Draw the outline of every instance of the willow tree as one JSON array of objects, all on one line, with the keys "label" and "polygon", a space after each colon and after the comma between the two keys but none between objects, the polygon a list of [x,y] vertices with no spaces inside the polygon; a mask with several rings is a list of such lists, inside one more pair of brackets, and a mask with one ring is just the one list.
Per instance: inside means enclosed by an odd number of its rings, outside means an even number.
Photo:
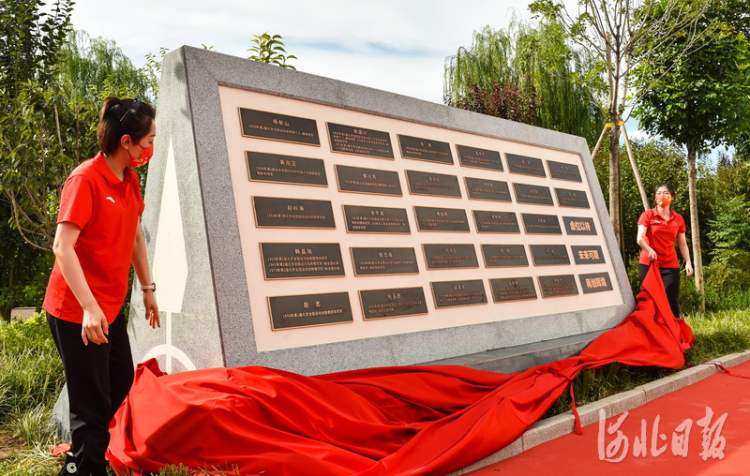
[{"label": "willow tree", "polygon": [[560,24],[571,39],[598,60],[607,85],[604,103],[611,128],[609,134],[610,168],[609,193],[609,213],[620,248],[623,249],[623,227],[620,152],[620,126],[627,118],[625,114],[642,92],[630,88],[630,75],[639,60],[634,53],[646,44],[667,45],[682,42],[683,48],[674,51],[678,57],[692,50],[695,40],[705,33],[690,28],[700,16],[702,9],[686,6],[684,0],[578,0],[578,12],[570,12],[564,0],[535,0],[530,6],[531,11]]},{"label": "willow tree", "polygon": [[[455,55],[446,59],[444,82],[444,100],[446,104],[572,134],[595,140],[603,125],[604,118],[592,92],[603,85],[591,61],[584,52],[568,48],[564,29],[555,22],[545,21],[535,25],[515,21],[506,29],[494,30],[489,27],[475,33],[471,47],[460,47]],[[478,97],[487,99],[490,103],[505,101],[506,108],[498,107],[492,108],[482,107],[481,101],[471,100]]]}]

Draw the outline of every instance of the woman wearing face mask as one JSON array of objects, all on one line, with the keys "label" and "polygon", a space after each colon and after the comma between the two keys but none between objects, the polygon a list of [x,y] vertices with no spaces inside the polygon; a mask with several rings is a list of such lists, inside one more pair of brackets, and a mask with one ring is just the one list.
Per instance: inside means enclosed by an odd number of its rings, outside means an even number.
[{"label": "woman wearing face mask", "polygon": [[126,296],[131,263],[142,286],[146,317],[153,328],[161,325],[154,293],[155,289],[149,270],[145,244],[139,220],[144,207],[138,175],[130,168],[145,164],[151,158],[156,130],[154,110],[149,104],[136,100],[109,97],[104,101],[97,132],[99,153],[76,168],[67,179],[62,192],[53,249],[56,258],[43,304],[54,339],[64,365],[69,399],[72,448],[59,475],[106,475],[105,452],[109,442],[108,424],[132,386],[134,371],[124,315],[120,311]]},{"label": "woman wearing face mask", "polygon": [[683,217],[670,208],[675,193],[671,185],[664,183],[657,187],[655,194],[656,207],[646,211],[639,217],[638,224],[637,243],[642,249],[639,262],[640,282],[643,283],[649,268],[649,264],[655,260],[661,273],[670,307],[675,317],[680,317],[679,295],[680,283],[680,269],[675,248],[677,242],[685,264],[686,276],[692,276],[693,270],[685,235],[686,229]]}]

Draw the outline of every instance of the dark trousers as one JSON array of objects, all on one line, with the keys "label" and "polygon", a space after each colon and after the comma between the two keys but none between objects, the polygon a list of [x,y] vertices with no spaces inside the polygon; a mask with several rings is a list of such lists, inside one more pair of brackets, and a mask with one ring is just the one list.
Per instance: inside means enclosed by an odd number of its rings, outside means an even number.
[{"label": "dark trousers", "polygon": [[109,442],[109,423],[131,388],[134,376],[134,371],[130,345],[128,338],[124,314],[119,314],[115,320],[109,327],[108,343],[84,345],[81,337],[82,325],[64,321],[48,315],[48,323],[64,366],[70,406],[70,422],[72,434],[72,450],[77,468],[76,474],[100,476],[106,474],[107,463],[105,455]]},{"label": "dark trousers", "polygon": [[[670,308],[675,317],[681,318],[681,314],[679,302],[680,278],[680,268],[659,268],[661,274]],[[640,283],[642,284],[646,276],[649,269],[649,265],[639,264],[639,269]]]}]

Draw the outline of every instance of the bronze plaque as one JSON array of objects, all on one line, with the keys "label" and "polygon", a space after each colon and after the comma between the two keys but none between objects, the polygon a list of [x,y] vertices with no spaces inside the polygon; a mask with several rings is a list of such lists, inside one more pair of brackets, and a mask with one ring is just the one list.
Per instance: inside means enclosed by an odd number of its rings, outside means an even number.
[{"label": "bronze plaque", "polygon": [[418,229],[421,231],[443,231],[466,232],[470,231],[467,214],[464,209],[441,208],[414,206]]},{"label": "bronze plaque", "polygon": [[562,265],[569,265],[570,261],[566,246],[564,245],[529,245],[533,261],[535,266]]},{"label": "bronze plaque", "polygon": [[409,274],[418,274],[419,272],[414,248],[400,248],[384,247],[364,248],[352,247],[351,252],[354,265],[354,270],[355,276],[378,275]]},{"label": "bronze plaque", "polygon": [[511,202],[512,200],[508,184],[507,182],[489,180],[465,177],[465,180],[469,199],[476,199],[491,200],[507,202]]},{"label": "bronze plaque", "polygon": [[586,209],[591,208],[585,191],[554,188],[557,196],[558,204],[561,207],[586,208]]},{"label": "bronze plaque", "polygon": [[542,177],[547,177],[544,169],[543,162],[541,159],[506,153],[506,158],[508,162],[508,167],[510,172],[520,174]]},{"label": "bronze plaque", "polygon": [[315,326],[348,322],[353,322],[353,317],[348,292],[278,296],[269,296],[268,300],[271,316],[272,330],[278,330]]},{"label": "bronze plaque", "polygon": [[340,277],[345,275],[339,243],[260,243],[264,274],[265,279],[307,278],[312,277]]},{"label": "bronze plaque", "polygon": [[406,170],[406,175],[409,186],[409,190],[411,194],[437,196],[454,197],[458,198],[462,197],[457,176],[416,171],[410,170]]},{"label": "bronze plaque", "polygon": [[571,250],[576,264],[598,264],[605,263],[605,258],[601,246],[571,246]]},{"label": "bronze plaque", "polygon": [[568,217],[562,216],[566,232],[569,235],[597,235],[594,219],[593,218],[575,217]]},{"label": "bronze plaque", "polygon": [[554,205],[553,199],[549,187],[514,183],[514,187],[517,203],[523,203],[541,205]]},{"label": "bronze plaque", "polygon": [[488,303],[483,282],[480,278],[476,280],[447,281],[443,282],[430,282],[431,286],[436,308],[444,308],[448,307]]},{"label": "bronze plaque", "polygon": [[369,206],[347,205],[343,205],[344,214],[347,230],[348,232],[357,233],[399,233],[410,234],[410,227],[406,209]]},{"label": "bronze plaque", "polygon": [[559,297],[579,294],[576,284],[574,275],[558,275],[556,276],[542,276],[538,277],[539,285],[541,292],[543,298]]},{"label": "bronze plaque", "polygon": [[479,266],[477,256],[473,244],[422,244],[427,264],[427,269],[447,269],[478,268]]},{"label": "bronze plaque", "polygon": [[424,291],[422,287],[413,287],[411,288],[398,288],[374,290],[363,290],[359,291],[360,299],[362,306],[364,320],[427,314],[428,312]]},{"label": "bronze plaque", "polygon": [[579,275],[579,279],[583,293],[586,294],[614,290],[607,271],[601,273],[585,274]]},{"label": "bronze plaque", "polygon": [[449,143],[421,138],[407,136],[398,134],[402,157],[453,165],[453,159]]},{"label": "bronze plaque", "polygon": [[327,123],[328,132],[331,144],[331,151],[336,152],[380,158],[388,158],[393,159],[394,155],[390,135],[388,132],[374,130],[332,123]]},{"label": "bronze plaque", "polygon": [[280,183],[327,186],[328,183],[323,160],[318,159],[289,156],[258,152],[246,151],[246,155],[250,180]]},{"label": "bronze plaque", "polygon": [[562,234],[562,232],[558,217],[555,215],[523,214],[522,215],[525,231],[528,234]]},{"label": "bronze plaque", "polygon": [[335,224],[331,202],[327,200],[317,200],[252,196],[253,205],[257,227],[302,228],[312,228],[335,229]]},{"label": "bronze plaque", "polygon": [[510,245],[482,244],[482,251],[486,267],[490,268],[505,267],[524,267],[529,265],[525,249],[523,245]]},{"label": "bronze plaque", "polygon": [[355,167],[340,165],[335,166],[338,183],[339,191],[388,195],[397,196],[402,196],[402,192],[399,179],[397,172],[378,169],[374,169]]},{"label": "bronze plaque", "polygon": [[489,279],[494,303],[527,300],[532,300],[537,299],[537,296],[532,277],[523,277],[519,278],[507,278]]},{"label": "bronze plaque", "polygon": [[520,233],[520,229],[516,214],[513,212],[499,212],[474,210],[473,212],[478,233]]},{"label": "bronze plaque", "polygon": [[547,162],[551,178],[556,179],[578,182],[582,182],[582,178],[578,166],[573,164],[569,164],[548,160]]},{"label": "bronze plaque", "polygon": [[320,145],[320,141],[317,128],[316,120],[244,108],[239,108],[243,136],[314,145]]},{"label": "bronze plaque", "polygon": [[460,145],[456,145],[458,153],[460,165],[467,167],[481,168],[491,170],[504,171],[499,151],[495,151],[477,148]]}]

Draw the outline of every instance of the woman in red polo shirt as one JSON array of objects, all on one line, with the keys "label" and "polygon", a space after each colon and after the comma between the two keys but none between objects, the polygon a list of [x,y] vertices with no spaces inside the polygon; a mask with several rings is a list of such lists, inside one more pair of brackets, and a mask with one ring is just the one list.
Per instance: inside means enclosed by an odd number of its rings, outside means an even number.
[{"label": "woman in red polo shirt", "polygon": [[668,300],[672,311],[675,317],[681,318],[679,300],[680,278],[680,268],[674,244],[679,243],[679,249],[685,263],[686,276],[692,276],[693,272],[690,255],[685,236],[686,228],[683,217],[674,211],[670,206],[675,195],[674,189],[666,182],[657,187],[655,194],[656,207],[646,211],[639,217],[638,226],[637,243],[642,249],[639,261],[640,282],[643,283],[649,268],[650,263],[655,260],[660,270]]},{"label": "woman in red polo shirt", "polygon": [[120,311],[126,297],[131,263],[142,286],[146,317],[152,327],[160,326],[159,312],[154,296],[155,286],[151,280],[144,239],[138,218],[144,209],[138,175],[131,169],[147,162],[151,158],[156,130],[154,110],[149,104],[136,100],[109,97],[104,101],[97,132],[99,153],[76,168],[67,179],[62,192],[53,249],[56,258],[43,304],[54,339],[64,365],[70,408],[70,425],[72,433],[72,450],[59,474],[105,476],[107,465],[105,454],[109,441],[108,424],[131,388],[134,373],[133,363],[124,315]]}]

